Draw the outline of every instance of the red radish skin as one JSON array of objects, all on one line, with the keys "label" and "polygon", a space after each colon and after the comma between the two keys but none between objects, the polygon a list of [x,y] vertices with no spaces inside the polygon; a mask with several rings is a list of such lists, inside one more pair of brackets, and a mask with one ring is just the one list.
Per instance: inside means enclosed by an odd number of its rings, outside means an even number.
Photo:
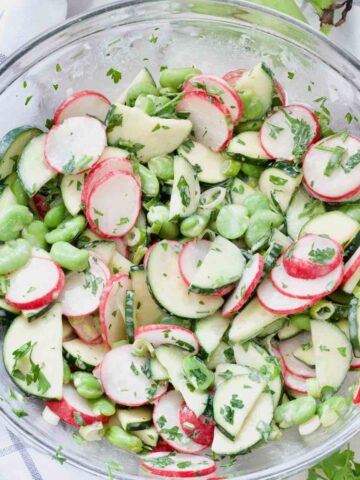
[{"label": "red radish skin", "polygon": [[[81,200],[84,205],[86,205],[88,201],[89,195],[96,184],[100,180],[107,174],[111,172],[118,171],[125,171],[133,174],[133,168],[132,164],[130,160],[126,158],[115,157],[111,157],[101,162],[96,164],[90,171],[87,177],[86,177],[82,191]],[[134,177],[138,180],[140,186],[140,181],[138,177]]]},{"label": "red radish skin", "polygon": [[155,405],[153,412],[153,422],[155,427],[159,433],[160,437],[171,447],[177,451],[184,453],[197,453],[203,450],[205,447],[193,441],[190,436],[183,433],[180,438],[174,437],[167,433],[170,430],[175,430],[181,432],[181,428],[179,414],[179,410],[183,402],[183,398],[179,392],[175,390],[171,390],[161,397],[159,401]]},{"label": "red radish skin", "polygon": [[[315,279],[327,275],[341,263],[342,259],[342,246],[332,239],[310,234],[301,238],[296,242],[289,246],[283,257],[283,265],[288,275],[298,278],[307,279]],[[326,262],[322,263],[316,263],[309,256],[309,252],[317,250],[323,250],[327,248],[332,249],[334,253],[333,257]]]},{"label": "red radish skin", "polygon": [[[304,119],[306,117],[306,122],[310,125],[311,133],[309,142],[303,156],[310,146],[316,142],[320,136],[320,125],[318,120],[314,113],[306,106],[298,104],[293,104],[285,106],[283,109],[271,114],[265,121],[260,130],[260,142],[263,149],[270,158],[275,160],[279,158],[290,161],[294,161],[295,158],[292,152],[293,148],[293,136],[287,121],[284,118],[284,109],[291,117]],[[278,134],[276,139],[271,135],[269,124],[278,126],[283,129]],[[290,143],[286,142],[287,134],[291,137]],[[294,114],[298,115],[294,117]]]},{"label": "red radish skin", "polygon": [[325,202],[341,202],[343,201],[355,199],[358,195],[360,191],[360,190],[359,186],[353,189],[349,192],[341,196],[333,197],[321,195],[312,188],[308,183],[306,179],[307,178],[303,178],[303,183],[306,189],[310,195],[316,198]]},{"label": "red radish skin", "polygon": [[[151,450],[151,453],[160,452],[171,452],[175,451],[171,446],[163,442],[164,443],[160,443],[155,447]],[[162,442],[162,440],[159,441]]]},{"label": "red radish skin", "polygon": [[[238,123],[242,116],[243,112],[243,107],[241,99],[235,90],[223,78],[211,75],[201,74],[193,77],[186,82],[183,87],[184,91],[188,92],[196,90],[203,90],[219,98],[221,101],[229,110],[234,124]],[[203,85],[206,89],[202,88]]]},{"label": "red radish skin", "polygon": [[99,328],[100,324],[98,320],[99,326],[97,325],[97,321],[95,317],[91,315],[88,315],[83,317],[73,317],[75,318],[68,317],[68,321],[76,333],[79,338],[85,343],[92,345],[98,344],[102,343],[102,339],[101,332]]},{"label": "red radish skin", "polygon": [[[237,82],[248,69],[240,69],[242,68],[227,72],[223,77],[223,78],[231,87],[235,88]],[[279,97],[281,101],[283,106],[287,106],[287,95],[283,87],[278,80],[274,79],[274,86],[275,94]]]},{"label": "red radish skin", "polygon": [[75,93],[71,96],[62,102],[55,112],[53,122],[54,126],[62,122],[67,118],[75,116],[80,116],[89,115],[97,118],[102,121],[105,121],[107,113],[111,106],[111,102],[102,94],[98,92],[89,90],[84,90]]},{"label": "red radish skin", "polygon": [[53,126],[46,137],[45,146],[45,160],[49,167],[58,173],[65,174],[72,174],[84,172],[93,166],[99,159],[107,144],[105,125],[95,118],[87,116],[67,118],[63,123]]},{"label": "red radish skin", "polygon": [[193,125],[195,139],[216,152],[224,150],[232,137],[233,129],[233,125],[229,109],[223,105],[217,97],[210,95],[203,91],[186,92],[176,107],[176,112],[185,112],[190,113],[189,119]]},{"label": "red radish skin", "polygon": [[[50,259],[33,256],[25,266],[9,275],[7,277],[10,282],[5,298],[8,304],[16,308],[22,310],[30,310],[44,307],[51,303],[59,297],[64,288],[65,282],[65,277],[62,269]],[[50,268],[52,271],[52,282],[47,284],[43,292],[38,297],[40,285],[34,286],[40,281],[47,278]],[[31,277],[24,284],[24,275],[28,274]],[[23,290],[21,294],[19,289]]]},{"label": "red radish skin", "polygon": [[279,359],[281,367],[282,374],[285,386],[292,391],[298,394],[305,395],[307,394],[307,390],[306,379],[293,374],[288,371],[284,363],[283,358],[280,353],[277,347],[272,346],[272,350],[274,355]]},{"label": "red radish skin", "polygon": [[344,267],[342,262],[332,271],[328,274],[314,279],[305,279],[293,277],[287,274],[283,264],[283,258],[281,257],[271,272],[271,281],[277,291],[289,297],[296,299],[306,299],[314,302],[328,295],[337,289],[342,283],[344,272]]},{"label": "red radish skin", "polygon": [[311,368],[296,358],[293,354],[294,351],[303,344],[310,342],[310,335],[305,332],[294,337],[280,342],[279,345],[279,352],[281,356],[283,364],[288,372],[299,377],[307,379],[310,378],[315,378],[316,376],[315,370]]},{"label": "red radish skin", "polygon": [[[163,452],[152,452],[143,457],[140,466],[154,475],[169,478],[191,478],[198,477],[202,478],[215,472],[217,468],[216,463],[211,458],[203,456],[177,453],[174,454],[170,457]],[[169,457],[173,463],[164,467],[157,466],[156,461],[160,461],[164,457]],[[181,466],[181,468],[177,467],[177,465],[185,465],[190,461],[190,465],[186,467]]]},{"label": "red radish skin", "polygon": [[287,296],[276,289],[269,278],[267,278],[262,282],[257,290],[257,296],[260,304],[267,310],[273,313],[281,315],[286,315],[300,313],[305,310],[313,304],[313,300],[294,298]]},{"label": "red radish skin", "polygon": [[215,423],[212,418],[203,415],[197,418],[195,414],[184,402],[179,409],[179,416],[181,428],[186,435],[191,436],[192,440],[197,443],[206,447],[210,447],[212,443],[214,435]]},{"label": "red radish skin", "polygon": [[356,404],[360,404],[360,386],[359,381],[355,389],[355,391],[353,397],[353,403]]},{"label": "red radish skin", "polygon": [[[112,277],[108,280],[101,297],[99,308],[102,336],[104,340],[110,348],[113,342],[127,338],[126,337],[126,331],[123,317],[121,312],[118,307],[120,300],[124,303],[126,290],[131,289],[131,281],[128,276],[128,275],[120,273]],[[112,314],[116,311],[116,315]]]},{"label": "red radish skin", "polygon": [[136,223],[141,207],[141,189],[136,179],[131,173],[122,171],[108,173],[98,181],[92,190],[87,201],[85,213],[91,229],[95,233],[104,238],[110,239],[122,237],[131,230]]},{"label": "red radish skin", "polygon": [[[75,389],[72,385],[64,385],[63,390],[63,398],[58,401],[46,401],[45,404],[52,412],[59,416],[63,422],[78,428],[83,424],[90,425],[96,422],[107,423],[110,417],[108,417],[101,415],[97,415],[91,411],[91,409],[87,404],[86,400],[79,396]],[[79,420],[82,423],[78,423]]]},{"label": "red radish skin", "polygon": [[263,273],[264,263],[263,257],[258,253],[253,256],[251,265],[245,267],[242,277],[235,287],[235,290],[225,303],[222,310],[222,315],[225,317],[230,317],[241,309],[249,299],[260,281]]},{"label": "red radish skin", "polygon": [[345,264],[344,270],[343,285],[345,285],[357,271],[360,266],[360,247],[358,247],[358,248]]},{"label": "red radish skin", "polygon": [[354,356],[352,359],[350,366],[350,370],[359,370],[360,368],[360,358],[358,358]]},{"label": "red radish skin", "polygon": [[155,348],[163,344],[170,344],[188,349],[182,342],[184,342],[193,348],[192,353],[198,353],[200,347],[196,336],[192,331],[180,326],[175,325],[157,324],[152,324],[139,327],[135,329],[135,340],[140,339],[149,341]]}]

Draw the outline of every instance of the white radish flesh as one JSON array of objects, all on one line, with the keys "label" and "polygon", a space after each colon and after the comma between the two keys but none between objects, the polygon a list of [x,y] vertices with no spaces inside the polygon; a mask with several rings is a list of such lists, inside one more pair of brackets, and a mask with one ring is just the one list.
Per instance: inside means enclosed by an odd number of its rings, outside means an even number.
[{"label": "white radish flesh", "polygon": [[155,348],[164,344],[170,344],[175,345],[196,354],[199,350],[199,344],[196,337],[192,331],[180,326],[174,325],[156,324],[158,325],[147,325],[139,327],[135,331],[135,340],[140,339],[145,340],[152,344]]},{"label": "white radish flesh", "polygon": [[102,94],[98,92],[89,90],[84,90],[75,93],[64,101],[60,105],[55,112],[54,117],[53,124],[56,125],[63,122],[66,118],[89,115],[97,118],[104,123],[107,114],[112,103]]}]

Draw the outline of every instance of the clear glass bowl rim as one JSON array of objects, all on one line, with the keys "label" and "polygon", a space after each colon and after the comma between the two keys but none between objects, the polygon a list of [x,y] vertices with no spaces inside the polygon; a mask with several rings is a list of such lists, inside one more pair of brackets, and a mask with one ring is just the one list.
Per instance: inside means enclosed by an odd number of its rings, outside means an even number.
[{"label": "clear glass bowl rim", "polygon": [[[5,82],[2,81],[4,74],[24,56],[55,35],[69,29],[73,26],[104,13],[144,4],[161,4],[163,0],[119,0],[101,7],[95,8],[71,18],[60,25],[44,32],[18,49],[0,65],[0,94],[20,76],[26,72],[26,68],[22,67],[13,74],[7,75]],[[298,459],[280,463],[260,472],[256,472],[235,477],[234,480],[272,480],[286,478],[309,468],[345,444],[360,431],[360,417],[354,422],[347,426],[322,445]],[[265,14],[306,32],[316,37],[318,41],[341,56],[358,74],[360,79],[360,61],[353,55],[310,26],[283,13],[243,0],[206,0],[210,3],[220,3],[226,5],[234,5]],[[22,435],[34,446],[51,454],[56,453],[56,448],[33,435],[31,431],[21,427],[14,418],[9,417],[2,409],[0,404],[0,416],[17,434]],[[67,463],[93,475],[104,478],[109,478],[105,468],[101,469],[92,467],[87,464],[80,462],[78,458],[67,453],[66,458]],[[145,478],[140,475],[113,472],[114,478],[133,480]],[[360,83],[350,78],[346,79],[351,83],[356,84],[356,88],[360,91]],[[257,26],[258,30],[269,30],[268,26],[264,28]],[[183,3],[191,3],[189,0]]]}]

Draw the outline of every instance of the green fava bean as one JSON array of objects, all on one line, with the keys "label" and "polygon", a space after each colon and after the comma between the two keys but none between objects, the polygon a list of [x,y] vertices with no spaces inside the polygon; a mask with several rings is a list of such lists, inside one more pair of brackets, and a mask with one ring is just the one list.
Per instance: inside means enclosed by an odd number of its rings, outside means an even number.
[{"label": "green fava bean", "polygon": [[235,130],[236,133],[240,133],[248,131],[259,131],[263,124],[263,120],[248,120],[250,121],[241,122],[236,125]]},{"label": "green fava bean", "polygon": [[95,376],[90,373],[84,372],[75,372],[72,376],[74,386],[80,396],[86,399],[97,399],[103,396],[103,392],[99,380]]},{"label": "green fava bean", "polygon": [[169,208],[164,205],[160,204],[158,205],[151,206],[149,210],[147,215],[147,219],[150,225],[152,225],[158,221],[161,225],[169,220]]},{"label": "green fava bean", "polygon": [[243,206],[239,205],[226,205],[221,208],[218,214],[216,221],[216,227],[220,235],[230,240],[233,240],[241,237],[246,231],[249,225],[249,218],[247,209]]},{"label": "green fava bean", "polygon": [[177,238],[179,234],[179,228],[177,224],[170,221],[163,223],[160,230],[158,234],[160,238],[165,239],[171,240]]},{"label": "green fava bean", "polygon": [[53,244],[61,241],[68,242],[72,241],[85,229],[86,225],[86,218],[82,215],[78,215],[65,220],[55,229],[46,234],[45,238],[48,243]]},{"label": "green fava bean", "polygon": [[194,214],[189,217],[184,219],[181,223],[180,228],[182,235],[186,237],[191,238],[199,237],[204,231],[208,224],[208,217],[198,214]]},{"label": "green fava bean", "polygon": [[69,243],[60,241],[53,244],[50,251],[51,258],[62,267],[66,269],[79,272],[85,270],[88,266],[89,252],[84,249],[80,249],[75,247]]},{"label": "green fava bean", "polygon": [[63,361],[63,365],[64,369],[63,376],[63,384],[67,384],[71,381],[72,375],[70,368],[66,360],[64,358]]},{"label": "green fava bean", "polygon": [[185,81],[194,76],[203,73],[199,69],[193,67],[189,68],[167,68],[161,72],[159,81],[161,86],[170,88],[174,89],[178,89]]},{"label": "green fava bean", "polygon": [[289,428],[295,425],[299,425],[309,420],[315,415],[317,406],[316,401],[314,398],[307,396],[308,397],[299,398],[288,402],[282,405],[278,406],[275,410],[275,416],[274,416],[276,423],[278,423],[281,428]]},{"label": "green fava bean", "polygon": [[264,111],[264,106],[260,99],[250,90],[246,90],[238,92],[243,104],[243,120],[255,120],[262,116]]},{"label": "green fava bean", "polygon": [[150,159],[148,163],[149,168],[156,176],[158,178],[164,181],[173,180],[174,176],[174,162],[173,157],[169,156],[158,156]]},{"label": "green fava bean", "polygon": [[32,222],[22,230],[22,237],[26,240],[33,246],[44,249],[46,248],[47,244],[45,237],[48,232],[48,228],[41,220],[35,220]]},{"label": "green fava bean", "polygon": [[146,196],[151,197],[156,197],[159,193],[160,187],[159,182],[155,174],[150,170],[143,165],[139,165],[139,172],[141,183],[141,187],[142,191]]},{"label": "green fava bean", "polygon": [[8,207],[1,213],[0,218],[0,240],[3,241],[15,240],[19,235],[20,231],[33,220],[33,215],[29,209],[25,206],[19,205],[13,205]]},{"label": "green fava bean", "polygon": [[148,96],[142,94],[137,97],[137,98],[134,105],[135,107],[140,109],[150,116],[154,114],[155,110],[155,104],[153,100]]},{"label": "green fava bean", "polygon": [[259,192],[255,192],[244,199],[243,204],[243,205],[248,211],[250,216],[252,216],[256,211],[261,210],[270,210],[270,203],[267,197],[263,194]]},{"label": "green fava bean", "polygon": [[261,178],[260,177],[264,170],[264,167],[256,165],[250,164],[252,163],[243,162],[242,165],[242,172],[250,177],[259,178]]},{"label": "green fava bean", "polygon": [[101,397],[97,399],[89,399],[88,402],[91,408],[97,416],[98,415],[111,416],[115,414],[116,410],[114,402],[111,401],[104,396]]},{"label": "green fava bean", "polygon": [[51,208],[46,214],[44,218],[45,223],[49,228],[53,229],[60,225],[64,220],[66,215],[66,209],[64,204],[63,203],[59,203]]},{"label": "green fava bean", "polygon": [[22,185],[21,182],[17,176],[16,176],[10,186],[11,189],[15,197],[18,204],[21,205],[27,205],[28,200],[29,198]]},{"label": "green fava bean", "polygon": [[258,245],[265,243],[270,236],[272,228],[280,226],[283,222],[283,217],[279,214],[269,210],[261,210],[256,212],[250,219],[249,226],[246,232],[245,239],[246,243],[251,249]]},{"label": "green fava bean", "polygon": [[183,368],[185,375],[187,379],[193,386],[197,390],[204,391],[208,389],[214,382],[214,373],[210,370],[207,367],[203,361],[196,357],[189,355],[184,358],[183,363]]},{"label": "green fava bean", "polygon": [[14,271],[24,266],[28,261],[31,255],[31,246],[26,240],[22,239],[12,240],[5,244],[0,247],[0,275],[5,275]]},{"label": "green fava bean", "polygon": [[225,175],[229,177],[233,176],[237,176],[240,171],[242,166],[240,162],[233,159],[228,159],[223,162],[221,169],[221,170],[224,174]]},{"label": "green fava bean", "polygon": [[326,414],[330,411],[332,411],[341,416],[345,414],[348,409],[348,407],[345,398],[341,396],[332,396],[318,405],[318,413],[321,417]]},{"label": "green fava bean", "polygon": [[158,88],[149,83],[141,83],[143,84],[139,84],[131,86],[127,92],[126,99],[126,105],[133,107],[135,103],[135,102],[140,95],[151,95],[158,96],[159,94]]},{"label": "green fava bean", "polygon": [[137,453],[141,452],[143,448],[143,444],[141,440],[137,437],[127,432],[118,426],[111,426],[105,429],[105,438],[113,445],[117,447]]}]

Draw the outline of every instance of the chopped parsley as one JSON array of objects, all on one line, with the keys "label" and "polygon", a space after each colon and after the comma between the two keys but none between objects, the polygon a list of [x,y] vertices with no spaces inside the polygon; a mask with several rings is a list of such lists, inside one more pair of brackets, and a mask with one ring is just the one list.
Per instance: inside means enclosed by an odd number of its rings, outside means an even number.
[{"label": "chopped parsley", "polygon": [[325,264],[329,262],[334,256],[336,252],[334,248],[332,248],[328,247],[323,249],[315,248],[311,247],[313,248],[309,251],[308,256],[313,263],[320,264]]},{"label": "chopped parsley", "polygon": [[289,180],[276,176],[272,175],[271,174],[269,179],[271,183],[278,186],[282,186],[286,184],[288,181]]},{"label": "chopped parsley", "polygon": [[21,409],[17,409],[13,408],[12,411],[17,417],[21,418],[30,415],[27,412]]},{"label": "chopped parsley", "polygon": [[267,122],[267,126],[269,127],[269,135],[272,139],[276,140],[277,139],[280,132],[284,130],[284,128],[280,127],[269,122]]},{"label": "chopped parsley", "polygon": [[55,67],[56,71],[57,73],[58,71],[58,73],[62,71],[62,68],[60,64],[58,62]]},{"label": "chopped parsley", "polygon": [[107,122],[107,131],[108,133],[114,130],[115,127],[122,126],[123,122],[123,114],[113,113],[109,114],[106,124]]},{"label": "chopped parsley", "polygon": [[26,96],[25,102],[25,106],[27,106],[31,100],[33,96],[31,95],[27,97]]},{"label": "chopped parsley", "polygon": [[189,206],[191,201],[190,192],[189,186],[184,176],[181,176],[178,181],[177,186],[177,188],[179,192],[183,206],[187,207]]},{"label": "chopped parsley", "polygon": [[292,80],[294,78],[295,74],[294,72],[290,72],[289,70],[288,75],[288,79]]},{"label": "chopped parsley", "polygon": [[340,355],[346,358],[347,354],[347,350],[346,347],[338,347],[337,349]]},{"label": "chopped parsley", "polygon": [[284,110],[283,111],[288,122],[293,136],[294,146],[292,152],[297,162],[300,161],[311,139],[311,132],[309,124],[304,120],[295,118],[290,115]]},{"label": "chopped parsley", "polygon": [[351,170],[357,166],[360,162],[360,149],[359,151],[352,155],[346,160],[345,164],[343,164],[343,168],[346,173],[350,172]]},{"label": "chopped parsley", "polygon": [[334,147],[336,148],[331,149],[331,155],[329,160],[324,170],[323,174],[326,176],[330,176],[333,171],[337,168],[340,167],[344,155],[346,151],[343,147],[339,146]]},{"label": "chopped parsley", "polygon": [[114,68],[112,67],[107,71],[106,76],[111,78],[115,84],[118,84],[119,82],[122,78],[122,73]]},{"label": "chopped parsley", "polygon": [[62,454],[61,456],[61,452],[63,448],[63,447],[59,446],[52,457],[52,459],[56,460],[57,461],[62,465],[65,461],[66,463],[66,459]]},{"label": "chopped parsley", "polygon": [[232,425],[234,421],[234,409],[232,408],[228,405],[223,405],[225,406],[220,408],[220,413],[223,417],[226,422]]}]

